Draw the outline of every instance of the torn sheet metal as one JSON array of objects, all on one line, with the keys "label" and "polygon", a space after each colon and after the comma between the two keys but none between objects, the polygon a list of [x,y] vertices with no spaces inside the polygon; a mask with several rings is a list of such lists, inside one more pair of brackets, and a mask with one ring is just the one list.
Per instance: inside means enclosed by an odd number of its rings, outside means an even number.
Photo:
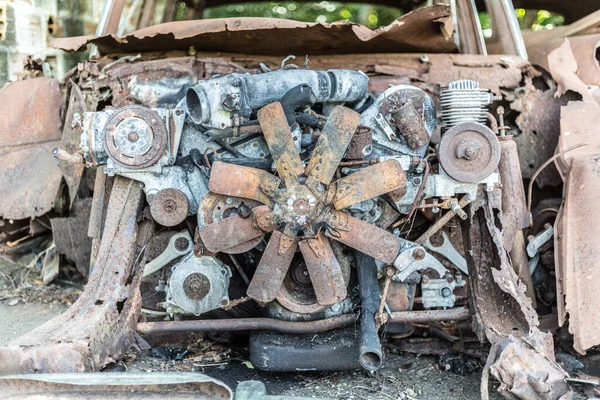
[{"label": "torn sheet metal", "polygon": [[600,344],[600,320],[588,317],[595,314],[600,307],[600,299],[597,294],[600,275],[598,264],[600,249],[598,242],[600,235],[600,210],[595,206],[600,188],[600,136],[598,130],[597,119],[600,114],[600,104],[593,102],[572,102],[562,108],[561,115],[561,133],[557,151],[561,151],[581,143],[589,142],[589,145],[572,150],[558,159],[557,165],[564,179],[564,202],[556,221],[554,241],[556,250],[555,257],[558,299],[559,325],[565,325],[567,312],[569,316],[569,332],[573,334],[575,350],[583,354],[591,347]]},{"label": "torn sheet metal", "polygon": [[0,374],[72,372],[81,372],[98,370],[112,361],[117,356],[136,343],[135,325],[139,316],[141,300],[139,288],[145,261],[142,250],[152,234],[151,225],[137,222],[142,196],[141,184],[125,178],[117,177],[112,191],[107,214],[104,234],[93,271],[83,293],[66,312],[32,331],[0,348]]},{"label": "torn sheet metal", "polygon": [[59,144],[57,140],[34,146],[28,146],[2,155],[2,161],[0,165],[0,189],[2,193],[0,200],[0,217],[7,219],[21,219],[40,216],[53,209],[60,187],[62,176],[57,160],[50,153],[51,149]]},{"label": "torn sheet metal", "polygon": [[481,340],[487,339],[492,343],[498,342],[512,335],[519,336],[525,336],[538,325],[537,315],[525,293],[525,288],[519,281],[515,272],[509,263],[506,252],[503,247],[501,232],[494,224],[495,215],[499,210],[495,207],[493,193],[470,206],[471,214],[466,240],[466,248],[472,249],[466,253],[470,277],[478,277],[469,281],[471,301],[473,313],[473,330]]},{"label": "torn sheet metal", "polygon": [[60,187],[61,173],[56,160],[50,155],[50,151],[61,138],[61,123],[60,113],[62,98],[57,80],[46,78],[35,78],[6,85],[0,92],[0,154],[3,158],[0,168],[0,188],[3,194],[0,203],[0,217],[8,219],[19,219],[40,216],[52,209]]},{"label": "torn sheet metal", "polygon": [[573,91],[580,94],[584,101],[594,101],[593,95],[586,84],[578,77],[577,72],[579,67],[570,45],[570,42],[567,38],[562,44],[548,55],[548,63],[549,71],[558,86],[557,95],[563,95],[569,90]]},{"label": "torn sheet metal", "polygon": [[[497,217],[499,200],[496,192],[487,192],[482,199],[472,205],[467,234],[467,259],[469,268],[470,284],[469,297],[473,312],[473,330],[481,340],[486,339],[499,349],[497,354],[490,354],[489,362],[497,361],[491,372],[501,382],[500,391],[517,395],[524,393],[532,395],[526,399],[558,399],[562,396],[569,396],[571,391],[565,380],[567,375],[555,362],[552,336],[539,330],[538,316],[526,294],[526,288],[519,280],[509,261],[502,244],[502,235],[495,223]],[[487,398],[487,383],[484,379],[482,386],[482,397]],[[524,360],[515,359],[520,355]]]},{"label": "torn sheet metal", "polygon": [[161,372],[157,373],[82,373],[30,374],[6,376],[0,377],[0,398],[38,398],[85,399],[103,399],[110,398],[127,399],[172,398],[175,392],[177,399],[218,399],[227,400],[232,399],[233,394],[230,388],[222,382],[202,374],[194,373]]},{"label": "torn sheet metal", "polygon": [[[572,399],[573,393],[566,380],[569,376],[553,359],[541,353],[525,339],[512,337],[507,340],[492,347],[490,357],[498,357],[490,367],[490,372],[501,384],[498,391],[508,398],[514,398],[534,400],[563,400]],[[497,348],[500,354],[494,354]]]},{"label": "torn sheet metal", "polygon": [[550,54],[568,42],[573,52],[576,61],[580,68],[576,72],[577,76],[585,83],[589,85],[600,85],[600,65],[596,55],[597,50],[600,46],[600,34],[595,34],[565,37],[557,30],[537,32],[524,35],[530,62],[543,68],[547,71],[550,71]]},{"label": "torn sheet metal", "polygon": [[60,115],[62,99],[58,81],[50,78],[35,78],[22,81],[18,81],[7,85],[0,90],[0,101],[2,105],[0,109],[0,148],[8,146],[17,146],[41,143],[61,139],[61,129],[62,123]]},{"label": "torn sheet metal", "polygon": [[[523,178],[530,179],[536,170],[547,160],[553,156],[558,140],[560,129],[559,125],[560,117],[560,107],[568,102],[568,98],[557,98],[555,87],[544,91],[538,89],[533,85],[532,80],[527,78],[523,87],[516,91],[507,94],[507,99],[514,99],[510,104],[510,108],[519,112],[515,122],[522,133],[514,138],[519,150],[519,160]],[[552,165],[542,170],[536,179],[536,184],[541,188],[548,186],[555,186],[560,184],[560,177],[555,167]]]},{"label": "torn sheet metal", "polygon": [[92,239],[87,235],[90,218],[90,214],[92,199],[89,198],[85,199],[77,199],[72,206],[69,217],[65,218],[53,218],[50,220],[52,228],[53,239],[57,252],[64,255],[70,260],[75,263],[77,270],[85,277],[87,277],[90,265]]},{"label": "torn sheet metal", "polygon": [[114,36],[61,38],[53,39],[52,46],[67,51],[81,51],[88,43],[96,44],[102,53],[135,53],[149,51],[183,50],[187,51],[192,47],[197,51],[212,51],[253,54],[266,54],[270,55],[346,53],[424,52],[452,53],[458,51],[452,39],[447,38],[448,22],[451,18],[449,5],[436,5],[430,7],[420,8],[406,14],[388,26],[373,31],[365,26],[345,21],[328,24],[310,23],[279,19],[261,18],[230,18],[172,22],[141,29],[123,38],[118,38]]}]

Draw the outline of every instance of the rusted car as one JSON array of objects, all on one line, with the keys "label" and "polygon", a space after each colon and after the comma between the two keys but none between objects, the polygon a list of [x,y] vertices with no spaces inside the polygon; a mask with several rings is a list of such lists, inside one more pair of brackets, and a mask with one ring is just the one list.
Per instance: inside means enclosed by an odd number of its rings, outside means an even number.
[{"label": "rusted car", "polygon": [[[568,322],[575,350],[581,353],[600,343],[599,322],[589,317],[597,308],[595,281],[597,212],[593,206],[598,169],[594,120],[597,112],[598,61],[581,70],[576,67],[597,48],[573,51],[565,39],[531,64],[526,59],[529,44],[514,26],[514,11],[509,1],[486,2],[497,28],[491,47],[501,54],[488,55],[472,1],[418,8],[376,32],[353,23],[322,24],[247,18],[171,22],[144,28],[123,37],[104,35],[55,40],[56,47],[73,52],[91,45],[96,57],[78,65],[61,83],[45,78],[25,80],[2,89],[2,143],[52,131],[51,144],[20,147],[5,158],[3,180],[4,187],[25,181],[0,202],[6,238],[15,220],[49,215],[58,251],[68,255],[90,279],[76,303],[62,315],[0,349],[0,372],[7,374],[98,371],[130,347],[151,345],[204,332],[249,332],[250,359],[255,368],[271,371],[377,369],[385,362],[380,335],[403,339],[430,327],[445,333],[459,352],[464,331],[472,331],[480,342],[492,344],[483,373],[482,396],[486,397],[489,374],[499,381],[502,394],[519,398],[554,399],[570,397],[569,376],[555,360],[552,331]],[[75,225],[87,229],[80,245],[60,232]],[[114,31],[115,16],[108,13],[100,30]],[[21,388],[12,380],[0,381],[9,391]],[[89,186],[85,178],[95,169],[95,183]]]}]

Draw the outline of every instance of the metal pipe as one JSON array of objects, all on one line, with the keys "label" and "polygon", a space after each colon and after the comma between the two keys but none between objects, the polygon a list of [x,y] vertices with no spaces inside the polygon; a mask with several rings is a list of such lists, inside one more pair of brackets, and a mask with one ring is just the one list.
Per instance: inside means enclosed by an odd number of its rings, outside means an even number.
[{"label": "metal pipe", "polygon": [[379,287],[377,277],[377,267],[373,258],[357,251],[357,261],[356,266],[361,302],[360,327],[360,340],[359,363],[366,369],[370,371],[378,370],[382,365],[383,358],[382,353],[381,344],[375,320],[375,316],[378,311],[380,296]]},{"label": "metal pipe", "polygon": [[270,318],[249,318],[229,319],[207,320],[196,320],[161,322],[143,322],[137,324],[137,332],[143,335],[216,331],[235,331],[268,330],[286,333],[297,334],[323,332],[351,325],[356,322],[356,314],[345,314],[340,316],[321,320],[296,322],[279,320]]},{"label": "metal pipe", "polygon": [[399,323],[423,323],[445,321],[465,321],[471,318],[470,310],[466,308],[454,308],[456,309],[438,310],[410,311],[392,312],[389,316],[388,322]]}]

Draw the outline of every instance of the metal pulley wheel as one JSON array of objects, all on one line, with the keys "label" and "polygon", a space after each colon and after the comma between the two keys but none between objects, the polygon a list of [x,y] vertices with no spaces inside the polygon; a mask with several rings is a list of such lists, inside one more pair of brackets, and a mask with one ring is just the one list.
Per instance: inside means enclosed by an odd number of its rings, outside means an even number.
[{"label": "metal pulley wheel", "polygon": [[[201,228],[210,224],[215,223],[229,217],[236,215],[246,218],[250,216],[251,209],[260,206],[260,202],[233,196],[224,196],[209,192],[202,200],[199,206],[198,215],[198,226]],[[240,254],[249,251],[258,245],[263,240],[264,234],[259,237],[237,245],[222,251],[229,254]]]},{"label": "metal pulley wheel", "polygon": [[166,127],[160,116],[155,111],[139,106],[129,106],[115,112],[106,123],[104,130],[104,147],[110,159],[120,166],[133,169],[145,168],[154,164],[162,157],[166,149],[168,140]]},{"label": "metal pulley wheel", "polygon": [[182,191],[172,188],[159,191],[153,198],[150,204],[150,212],[155,221],[161,225],[170,227],[177,225],[185,220],[188,215],[189,209],[189,201],[186,195]]},{"label": "metal pulley wheel", "polygon": [[462,182],[474,183],[483,180],[496,170],[500,161],[501,149],[498,139],[492,130],[486,126],[475,122],[464,122],[454,126],[443,134],[439,147],[439,162],[446,173],[455,180]]}]

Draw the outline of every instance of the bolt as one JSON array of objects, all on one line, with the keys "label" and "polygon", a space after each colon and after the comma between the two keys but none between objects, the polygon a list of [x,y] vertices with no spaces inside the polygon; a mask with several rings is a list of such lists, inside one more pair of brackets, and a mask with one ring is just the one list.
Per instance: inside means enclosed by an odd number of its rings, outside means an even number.
[{"label": "bolt", "polygon": [[240,217],[245,219],[246,218],[250,217],[250,216],[252,213],[251,208],[245,204],[242,203],[237,209],[237,212]]},{"label": "bolt", "polygon": [[127,137],[130,142],[133,143],[137,142],[139,138],[139,135],[135,132],[130,132]]},{"label": "bolt", "polygon": [[226,199],[226,204],[231,205],[233,203],[233,199],[229,198]]},{"label": "bolt", "polygon": [[177,210],[177,206],[176,202],[172,199],[167,199],[163,205],[163,211],[167,213],[172,213],[176,211]]},{"label": "bolt", "polygon": [[464,155],[467,160],[471,160],[476,157],[476,156],[478,152],[476,148],[472,147],[468,147],[465,149],[465,153]]},{"label": "bolt", "polygon": [[442,297],[448,298],[448,297],[452,296],[452,290],[448,287],[444,287],[443,289],[442,287],[441,293]]},{"label": "bolt", "polygon": [[413,184],[416,185],[420,185],[422,181],[420,177],[414,177],[412,180]]},{"label": "bolt", "polygon": [[179,251],[183,251],[187,249],[189,245],[189,242],[187,238],[183,237],[179,237],[175,240],[174,247]]},{"label": "bolt", "polygon": [[432,207],[431,209],[432,213],[439,213],[440,211],[440,207]]},{"label": "bolt", "polygon": [[419,248],[413,251],[412,255],[415,260],[421,260],[425,258],[425,252],[423,249]]},{"label": "bolt", "polygon": [[430,281],[429,280],[428,276],[423,276],[422,279],[422,283],[425,284],[429,284]]},{"label": "bolt", "polygon": [[339,303],[335,303],[331,306],[331,310],[334,312],[337,312],[341,310],[341,305]]},{"label": "bolt", "polygon": [[460,206],[456,201],[453,201],[449,203],[449,205],[452,211],[460,217],[461,219],[466,220],[468,217],[466,213]]}]

